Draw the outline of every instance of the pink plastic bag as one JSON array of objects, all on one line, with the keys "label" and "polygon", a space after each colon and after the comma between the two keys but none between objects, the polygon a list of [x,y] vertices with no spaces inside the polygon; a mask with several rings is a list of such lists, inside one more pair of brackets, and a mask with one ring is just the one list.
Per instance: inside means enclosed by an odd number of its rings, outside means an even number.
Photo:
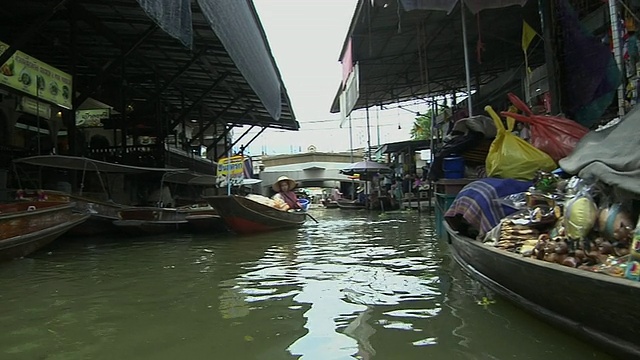
[{"label": "pink plastic bag", "polygon": [[508,93],[509,100],[525,114],[519,114],[508,112],[501,112],[501,116],[511,117],[518,121],[524,122],[530,124],[531,134],[531,144],[535,147],[550,155],[553,160],[557,162],[571,153],[580,139],[589,132],[589,129],[570,119],[559,117],[543,115],[534,115],[529,107],[513,93]]}]

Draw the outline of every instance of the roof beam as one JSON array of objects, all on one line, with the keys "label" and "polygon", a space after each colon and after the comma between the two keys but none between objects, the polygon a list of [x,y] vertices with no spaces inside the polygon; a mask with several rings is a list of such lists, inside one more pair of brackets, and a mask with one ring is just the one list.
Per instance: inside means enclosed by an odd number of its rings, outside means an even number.
[{"label": "roof beam", "polygon": [[236,96],[232,101],[232,102],[227,105],[218,115],[214,116],[214,118],[210,120],[206,126],[199,130],[199,132],[188,141],[188,145],[190,145],[194,139],[198,138],[201,135],[211,126],[215,124],[217,120],[221,118],[237,101],[239,98],[239,96]]},{"label": "roof beam", "polygon": [[9,46],[0,56],[0,64],[4,64],[17,50],[24,47],[40,30],[45,23],[66,5],[70,0],[60,0],[57,4],[48,9],[34,24],[30,24],[24,32],[14,41]]},{"label": "roof beam", "polygon": [[186,63],[170,78],[168,79],[158,91],[155,95],[158,97],[166,90],[181,76],[194,64],[207,49],[206,47],[203,47]]},{"label": "roof beam", "polygon": [[[211,144],[207,146],[207,151],[210,151],[221,139],[227,135],[230,130],[235,126],[231,125],[219,136],[213,140],[212,144]],[[247,108],[242,114],[238,116],[235,120],[241,119],[248,114],[253,110],[253,106],[252,106],[248,108]]]},{"label": "roof beam", "polygon": [[192,104],[188,107],[182,110],[182,112],[178,118],[170,124],[169,129],[172,129],[185,119],[198,104],[212,91],[228,76],[228,73],[224,73],[214,81],[214,83],[201,93],[199,97],[193,100]]},{"label": "roof beam", "polygon": [[[153,23],[137,40],[137,41],[126,50],[124,50],[122,56],[110,60],[105,64],[103,65],[99,73],[90,86],[83,90],[79,96],[76,99],[75,103],[81,104],[95,93],[95,92],[102,84],[106,78],[117,66],[121,65],[130,54],[134,51],[147,39],[155,32],[158,27]],[[99,32],[100,25],[95,29]]]}]

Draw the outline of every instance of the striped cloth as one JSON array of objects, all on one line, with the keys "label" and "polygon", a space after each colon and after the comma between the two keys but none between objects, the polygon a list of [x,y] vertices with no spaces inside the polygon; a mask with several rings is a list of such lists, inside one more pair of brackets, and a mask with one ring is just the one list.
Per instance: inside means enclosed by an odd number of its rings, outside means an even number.
[{"label": "striped cloth", "polygon": [[516,211],[515,209],[503,205],[497,201],[504,197],[509,195],[526,191],[533,184],[530,182],[511,179],[485,178],[470,183],[463,188],[457,195],[451,206],[446,212],[444,218],[453,218],[460,214],[467,223],[478,230],[482,236],[499,224],[500,220]]}]

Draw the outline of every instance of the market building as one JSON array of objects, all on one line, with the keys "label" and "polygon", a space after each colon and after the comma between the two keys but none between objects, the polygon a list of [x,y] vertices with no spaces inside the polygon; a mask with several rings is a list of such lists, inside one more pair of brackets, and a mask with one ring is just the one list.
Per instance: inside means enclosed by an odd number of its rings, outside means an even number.
[{"label": "market building", "polygon": [[[0,76],[0,188],[16,185],[11,160],[27,156],[55,154],[86,157],[103,161],[144,167],[181,168],[204,174],[214,174],[217,159],[229,155],[233,148],[241,148],[254,140],[238,131],[238,127],[247,125],[254,129],[276,128],[295,131],[299,128],[285,87],[252,2],[217,2],[184,0],[172,2],[145,2],[130,0],[104,2],[88,0],[28,1],[0,12],[0,63],[4,64]],[[71,178],[71,185],[76,190],[78,182]]]}]

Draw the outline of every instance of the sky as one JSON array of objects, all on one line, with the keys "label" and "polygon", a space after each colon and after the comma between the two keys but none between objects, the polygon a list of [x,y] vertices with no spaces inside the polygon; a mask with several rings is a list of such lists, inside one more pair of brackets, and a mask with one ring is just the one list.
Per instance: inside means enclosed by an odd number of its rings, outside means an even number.
[{"label": "sky", "polygon": [[[347,151],[351,148],[348,123],[340,128],[340,113],[333,114],[329,111],[342,77],[342,70],[339,57],[358,0],[253,0],[273,55],[292,103],[293,110],[300,125],[300,131],[290,131],[267,129],[247,147],[249,155],[269,154],[267,155],[306,152],[312,144],[319,152],[332,152]],[[415,115],[410,110],[398,109],[381,110],[369,108],[370,129],[367,136],[366,113],[363,109],[352,112],[352,138],[353,148],[366,147],[368,135],[372,146],[391,142],[408,140]],[[251,139],[259,130],[252,130],[242,139]],[[234,133],[238,136],[244,133],[244,129],[236,129]]]}]

